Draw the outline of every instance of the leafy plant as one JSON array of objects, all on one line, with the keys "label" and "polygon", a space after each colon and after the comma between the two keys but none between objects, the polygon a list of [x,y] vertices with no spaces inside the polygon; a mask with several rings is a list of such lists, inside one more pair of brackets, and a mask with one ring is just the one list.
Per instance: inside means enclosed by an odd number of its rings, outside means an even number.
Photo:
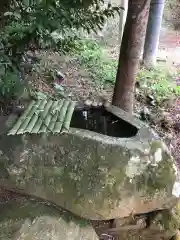
[{"label": "leafy plant", "polygon": [[158,101],[163,101],[161,100],[166,99],[173,96],[179,96],[180,94],[180,88],[177,87],[176,82],[176,73],[170,73],[165,67],[157,66],[157,68],[152,70],[142,69],[140,71],[138,75],[137,82],[138,80],[142,86],[143,84],[144,88],[145,88],[156,97]]},{"label": "leafy plant", "polygon": [[102,83],[100,84],[107,82],[114,83],[115,81],[117,66],[117,61],[112,59],[109,59],[102,46],[99,45],[96,41],[88,40],[86,41],[79,41],[78,43],[80,47],[79,46],[80,58],[81,64],[85,66],[88,71],[90,75],[97,83]]},{"label": "leafy plant", "polygon": [[[117,66],[117,61],[108,57],[103,46],[98,43],[98,42],[90,40],[84,41],[77,41],[77,47],[78,51],[76,52],[80,57],[81,64],[85,66],[89,73],[92,78],[98,83],[102,84],[108,81],[113,84],[115,81]],[[139,81],[145,93],[151,94],[155,96],[158,102],[173,96],[180,96],[180,87],[178,87],[176,83],[176,79],[179,74],[174,72],[175,73],[171,73],[165,66],[161,66],[157,65],[156,69],[148,70],[142,67],[140,70],[137,77],[137,81]]]},{"label": "leafy plant", "polygon": [[0,79],[2,90],[2,94],[5,95],[7,91],[10,98],[11,93],[11,89],[15,89],[15,82],[18,78],[19,74],[22,70],[21,64],[23,55],[29,50],[34,51],[40,48],[55,48],[62,52],[72,51],[70,50],[75,47],[75,42],[78,38],[78,30],[83,29],[88,32],[97,30],[101,28],[105,22],[106,18],[114,16],[115,13],[119,11],[119,9],[110,5],[104,8],[104,0],[58,0],[13,0],[9,1],[2,1],[0,5],[1,6],[0,13],[0,25],[1,29],[0,36],[0,64],[3,66],[1,70]]}]

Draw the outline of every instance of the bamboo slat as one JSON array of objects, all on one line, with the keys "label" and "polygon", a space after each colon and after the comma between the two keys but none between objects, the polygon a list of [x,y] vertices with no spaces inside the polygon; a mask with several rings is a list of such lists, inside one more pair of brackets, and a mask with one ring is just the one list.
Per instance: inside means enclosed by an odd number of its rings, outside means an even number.
[{"label": "bamboo slat", "polygon": [[41,99],[43,100],[32,101],[24,112],[22,116],[18,118],[16,122],[8,133],[8,135],[22,134],[29,133],[31,134],[46,133],[50,132],[55,133],[60,133],[66,131],[68,131],[70,126],[71,120],[75,106],[75,102],[69,100],[61,99],[63,100],[54,101],[50,99]]}]

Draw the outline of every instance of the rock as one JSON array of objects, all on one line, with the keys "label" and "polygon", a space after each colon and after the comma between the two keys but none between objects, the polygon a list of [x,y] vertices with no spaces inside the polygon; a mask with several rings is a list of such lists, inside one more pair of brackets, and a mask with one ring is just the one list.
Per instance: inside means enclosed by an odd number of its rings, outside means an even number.
[{"label": "rock", "polygon": [[178,230],[180,229],[180,203],[178,200],[178,202],[175,206],[170,209],[166,209],[158,212],[157,213],[153,219],[151,221],[150,225],[150,229],[159,228],[159,230],[164,231],[168,231],[172,236],[176,234],[175,233],[179,236]]},{"label": "rock", "polygon": [[36,202],[23,197],[19,197],[16,199],[10,200],[5,203],[1,206],[0,229],[0,239],[9,240],[56,240],[60,239],[67,240],[77,240],[81,239],[92,240],[99,240],[92,226],[88,225],[88,224],[85,220],[79,219],[66,212],[55,209],[54,207],[45,205],[46,204]]},{"label": "rock", "polygon": [[151,101],[155,100],[153,95],[147,95],[147,99],[150,101]]},{"label": "rock", "polygon": [[98,102],[98,106],[101,107],[103,106],[103,103],[99,101]]},{"label": "rock", "polygon": [[64,73],[63,75],[60,71],[56,71],[56,76],[58,79],[58,80],[62,82],[62,80],[63,82],[65,78]]},{"label": "rock", "polygon": [[[67,132],[60,135],[49,134],[45,135],[37,134],[28,134],[11,136],[3,135],[0,136],[0,147],[1,153],[0,158],[1,170],[10,175],[5,174],[3,179],[0,178],[0,186],[33,196],[39,197],[64,208],[84,218],[95,220],[104,220],[127,217],[132,214],[140,214],[152,211],[171,207],[177,200],[180,195],[179,191],[174,191],[174,186],[177,186],[177,176],[175,163],[167,148],[161,140],[155,139],[154,135],[150,129],[140,121],[127,113],[115,107],[111,106],[107,110],[116,116],[121,120],[121,125],[122,129],[118,128],[119,136],[127,136],[125,137],[113,137],[82,129],[72,128]],[[127,135],[122,135],[125,131]]]},{"label": "rock", "polygon": [[91,106],[92,104],[92,100],[88,99],[83,103],[87,106]]},{"label": "rock", "polygon": [[107,108],[111,105],[110,104],[108,101],[107,99],[106,102],[105,100],[103,104],[105,108]]},{"label": "rock", "polygon": [[152,106],[156,106],[156,100],[153,95],[147,95],[147,99],[146,100],[147,104],[151,105]]},{"label": "rock", "polygon": [[146,107],[145,106],[141,112],[140,111],[141,120],[146,121],[150,121],[151,119],[151,114],[148,108]]},{"label": "rock", "polygon": [[93,107],[98,107],[98,102],[97,101],[93,101],[92,104]]},{"label": "rock", "polygon": [[[136,229],[145,228],[147,224],[146,223],[146,217],[142,216],[136,217],[138,216],[130,216],[126,218],[115,219],[113,223],[113,227],[119,229],[117,228],[122,228],[123,230],[123,227],[126,227],[128,230],[132,230],[131,229],[131,226],[135,226],[138,228]],[[130,229],[128,229],[128,225],[130,228]]]},{"label": "rock", "polygon": [[91,226],[85,227],[79,226],[75,223],[72,221],[68,223],[61,218],[45,216],[41,216],[34,219],[34,221],[30,222],[31,221],[26,221],[22,226],[20,230],[18,231],[14,240],[30,240],[28,239],[37,240],[35,239],[42,240],[52,240],[56,239],[73,240],[79,239],[94,240],[98,240],[98,238],[94,230]]},{"label": "rock", "polygon": [[135,91],[135,95],[137,99],[140,94],[140,92],[139,88],[136,88]]},{"label": "rock", "polygon": [[136,240],[140,239],[144,240],[151,239],[178,240],[180,236],[179,234],[180,222],[180,206],[178,202],[174,207],[170,209],[166,209],[159,211],[150,212],[146,214],[135,216],[131,216],[126,218],[120,219],[115,219],[112,226],[104,231],[105,232],[112,235],[117,237],[114,239],[122,239],[120,240],[129,239]]}]

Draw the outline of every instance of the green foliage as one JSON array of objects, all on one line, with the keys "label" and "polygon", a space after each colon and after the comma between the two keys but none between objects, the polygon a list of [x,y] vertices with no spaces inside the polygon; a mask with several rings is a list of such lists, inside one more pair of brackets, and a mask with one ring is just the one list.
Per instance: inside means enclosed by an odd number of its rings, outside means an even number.
[{"label": "green foliage", "polygon": [[0,97],[2,102],[2,100],[4,101],[8,100],[12,98],[16,98],[18,95],[22,93],[23,88],[23,84],[20,80],[20,77],[18,73],[17,72],[13,72],[7,71],[0,79]]},{"label": "green foliage", "polygon": [[161,66],[157,66],[155,69],[151,70],[144,69],[144,68],[140,70],[138,76],[137,80],[140,81],[140,85],[143,87],[144,85],[144,90],[147,91],[156,97],[158,101],[163,101],[161,100],[166,99],[173,96],[180,96],[180,89],[176,84],[176,77],[177,73],[171,74],[166,68]]},{"label": "green foliage", "polygon": [[85,66],[88,71],[90,75],[96,82],[101,84],[107,82],[114,83],[115,81],[116,74],[117,68],[117,61],[112,59],[109,59],[103,47],[101,46],[96,42],[91,40],[86,40],[88,41],[79,41],[78,43],[79,47],[80,57],[81,64]]},{"label": "green foliage", "polygon": [[22,70],[22,57],[28,49],[33,51],[40,48],[54,48],[64,52],[70,51],[71,49],[75,47],[75,40],[78,39],[78,30],[82,29],[88,32],[100,29],[103,25],[108,17],[112,17],[119,9],[111,6],[111,5],[105,8],[103,6],[104,0],[91,0],[87,1],[77,0],[63,0],[59,1],[55,0],[12,0],[7,12],[1,13],[0,17],[3,13],[3,19],[0,18],[1,27],[0,38],[0,63],[2,67],[0,69],[0,83],[2,87],[0,91],[0,95],[7,95],[10,97],[12,90],[17,88],[15,86],[18,81],[19,72]]},{"label": "green foliage", "polygon": [[[102,84],[108,81],[113,84],[115,80],[117,68],[117,61],[113,59],[109,59],[105,51],[105,47],[102,46],[95,41],[90,40],[88,41],[77,41],[77,48],[79,52],[81,63],[83,65],[86,67],[91,77],[98,83]],[[159,102],[170,97],[175,96],[180,96],[180,87],[176,87],[176,78],[179,73],[170,73],[170,71],[164,67],[157,65],[156,69],[148,70],[144,68],[140,69],[137,77],[137,81],[139,81],[145,94],[150,94],[154,95]]]}]

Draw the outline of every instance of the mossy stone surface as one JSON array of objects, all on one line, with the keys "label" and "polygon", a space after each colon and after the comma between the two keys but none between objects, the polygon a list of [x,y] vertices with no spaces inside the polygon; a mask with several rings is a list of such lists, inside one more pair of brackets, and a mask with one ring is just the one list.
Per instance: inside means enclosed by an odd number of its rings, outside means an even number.
[{"label": "mossy stone surface", "polygon": [[97,240],[98,238],[93,228],[85,221],[87,220],[80,219],[63,210],[59,210],[43,202],[33,201],[27,198],[18,196],[17,198],[9,200],[1,205],[0,208],[1,213],[0,216],[0,239],[7,240],[56,240],[60,239],[69,240],[73,239],[76,240],[84,239],[91,240]]},{"label": "mossy stone surface", "polygon": [[[173,188],[176,181],[176,170],[174,161],[165,145],[159,140],[155,140],[151,131],[136,121],[134,121],[130,115],[130,120],[138,129],[138,133],[135,137],[129,138],[115,138],[84,130],[71,128],[69,132],[59,135],[41,135],[31,134],[13,136],[1,135],[0,140],[0,161],[2,173],[0,179],[0,185],[8,189],[14,189],[18,192],[26,193],[52,202],[84,218],[95,220],[102,220],[125,217],[131,214],[139,214],[158,209],[170,208],[177,200],[177,193],[174,197]],[[113,108],[110,110],[117,116],[122,116],[121,111]],[[128,122],[127,112],[125,118]]]}]

